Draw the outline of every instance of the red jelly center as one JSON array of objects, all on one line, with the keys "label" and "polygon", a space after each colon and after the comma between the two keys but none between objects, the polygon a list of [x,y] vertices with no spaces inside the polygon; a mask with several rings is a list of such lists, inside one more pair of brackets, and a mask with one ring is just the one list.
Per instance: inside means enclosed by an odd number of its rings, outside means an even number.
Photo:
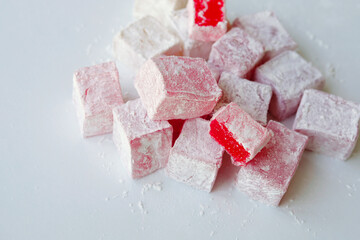
[{"label": "red jelly center", "polygon": [[179,119],[175,119],[173,120],[168,120],[168,122],[172,125],[173,129],[173,133],[172,146],[176,143],[175,142],[179,136],[182,130],[183,126],[185,122],[185,120]]},{"label": "red jelly center", "polygon": [[223,146],[228,153],[232,156],[235,161],[241,163],[241,165],[246,165],[246,159],[251,155],[244,148],[244,147],[235,140],[232,133],[226,128],[224,124],[220,124],[217,120],[214,119],[210,124],[210,134],[219,144]]},{"label": "red jelly center", "polygon": [[224,11],[223,13],[224,1],[222,0],[194,0],[195,14],[195,24],[199,25],[200,26],[215,26],[220,22],[224,21]]}]

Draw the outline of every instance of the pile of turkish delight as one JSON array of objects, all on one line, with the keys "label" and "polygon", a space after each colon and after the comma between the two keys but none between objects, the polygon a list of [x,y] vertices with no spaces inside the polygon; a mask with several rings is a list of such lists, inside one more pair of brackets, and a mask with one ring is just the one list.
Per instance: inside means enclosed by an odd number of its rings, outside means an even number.
[{"label": "pile of turkish delight", "polygon": [[[117,60],[131,67],[136,73],[134,84],[140,98],[123,103],[116,61],[83,68],[75,72],[73,82],[73,97],[83,136],[88,137],[104,134],[113,133],[113,140],[121,156],[119,160],[123,162],[131,178],[142,178],[163,167],[167,176],[201,190],[211,191],[222,163],[224,150],[230,155],[232,164],[240,167],[235,184],[238,189],[253,199],[271,205],[278,205],[283,197],[296,170],[305,149],[329,155],[342,160],[349,158],[355,146],[359,134],[360,105],[321,91],[325,81],[321,73],[296,52],[297,44],[286,31],[274,13],[269,11],[238,17],[230,24],[226,16],[225,0],[136,0],[134,4],[134,15],[137,19],[114,37],[113,48]],[[292,130],[278,122],[296,114]],[[268,121],[269,114],[273,120]]]}]

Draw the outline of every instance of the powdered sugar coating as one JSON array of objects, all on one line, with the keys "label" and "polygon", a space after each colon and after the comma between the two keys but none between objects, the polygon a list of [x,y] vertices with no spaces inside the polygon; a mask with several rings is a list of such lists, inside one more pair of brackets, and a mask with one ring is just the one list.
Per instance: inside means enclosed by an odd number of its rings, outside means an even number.
[{"label": "powdered sugar coating", "polygon": [[270,104],[270,113],[279,120],[283,120],[295,113],[300,102],[303,92],[307,89],[314,88],[321,89],[324,85],[325,81],[320,71],[313,67],[310,63],[305,61],[299,54],[293,51],[286,51],[257,68],[255,72],[254,80],[260,83],[267,84],[271,86],[273,90],[273,98]]},{"label": "powdered sugar coating", "polygon": [[182,55],[182,43],[178,36],[172,33],[157,20],[153,17],[147,16],[131,24],[115,36],[113,43],[115,55],[119,61],[120,61],[136,70],[149,59],[162,54],[167,55]]},{"label": "powdered sugar coating", "polygon": [[212,46],[214,42],[210,41],[208,42],[200,41],[189,38],[188,31],[188,26],[189,28],[188,21],[188,11],[185,9],[180,9],[182,10],[178,10],[171,13],[170,18],[172,23],[172,27],[174,28],[181,38],[183,42],[183,55],[185,56],[202,58],[206,60],[208,59],[211,49]]},{"label": "powdered sugar coating", "polygon": [[[225,0],[208,0],[201,2],[205,7],[198,13],[195,7],[194,0],[189,0],[187,6],[188,14],[189,18],[188,22],[189,26],[189,34],[190,38],[195,40],[207,42],[216,41],[224,35],[227,31],[227,25],[225,5]],[[206,18],[204,14],[208,9],[208,1],[217,1],[221,3],[223,7],[221,8],[222,16],[221,20],[215,25],[200,24],[196,22],[197,16],[201,16],[206,22]]]},{"label": "powdered sugar coating", "polygon": [[223,92],[223,96],[215,108],[215,111],[228,103],[232,102],[236,103],[239,107],[245,111],[255,120],[264,125],[266,125],[267,121],[267,116],[269,105],[271,99],[272,93],[271,87],[267,85],[254,82],[244,79],[238,77],[234,75],[229,73],[223,72],[218,83]]},{"label": "powdered sugar coating", "polygon": [[343,99],[337,96],[313,89],[305,91],[298,110],[293,129],[309,137],[309,141],[307,149],[325,154],[341,160],[345,160],[350,157],[358,138],[359,132],[360,110],[360,105]]},{"label": "powdered sugar coating", "polygon": [[187,120],[179,137],[171,151],[168,164],[166,170],[168,176],[176,180],[190,185],[196,188],[210,192],[212,188],[222,161],[223,149],[216,141],[212,139],[209,133],[210,128],[209,121],[199,118],[195,119]]},{"label": "powdered sugar coating", "polygon": [[307,142],[307,137],[288,129],[284,125],[271,120],[266,128],[272,131],[274,135],[269,142],[246,167],[243,167],[239,170],[236,181],[236,185],[239,190],[245,193],[251,198],[269,205],[278,205],[286,192],[292,178],[297,168],[300,161]]},{"label": "powdered sugar coating", "polygon": [[119,151],[122,159],[125,163],[132,178],[138,178],[143,177],[157,170],[166,166],[166,165],[172,144],[172,126],[166,121],[152,121],[147,115],[146,109],[143,106],[139,98],[136,100],[130,101],[121,106],[114,108],[113,112],[114,116],[114,125],[113,140]]},{"label": "powdered sugar coating", "polygon": [[119,80],[119,74],[114,61],[80,69],[74,73],[73,80],[73,98],[76,108],[81,128],[82,135],[85,137],[89,137],[108,133],[112,132],[113,121],[112,118],[112,108],[119,105],[123,104],[123,102]]},{"label": "powdered sugar coating", "polygon": [[159,21],[163,23],[167,26],[169,24],[167,20],[168,17],[171,12],[177,10],[181,9],[186,7],[187,1],[188,0],[135,0],[133,10],[133,16],[138,19],[142,18],[146,16],[151,16],[155,18]]},{"label": "powdered sugar coating", "polygon": [[140,70],[135,80],[135,86],[146,108],[150,118],[156,120],[187,119],[199,117],[210,113],[221,96],[221,91],[212,75],[210,70],[204,60],[199,58],[180,57],[172,56],[159,56],[148,61]]},{"label": "powdered sugar coating", "polygon": [[[211,120],[212,121],[216,120],[220,124],[224,126],[231,134],[232,138],[244,148],[250,155],[245,159],[245,164],[252,160],[255,156],[268,142],[272,136],[271,130],[266,129],[253,119],[250,115],[240,108],[237,104],[232,102],[219,110],[215,113]],[[243,163],[236,161],[237,156],[233,156],[232,160],[234,165],[238,166]],[[228,149],[224,149],[227,150],[231,156],[231,154]]]},{"label": "powdered sugar coating", "polygon": [[209,64],[214,66],[223,71],[229,72],[234,74],[240,77],[244,77],[257,65],[264,55],[264,49],[261,43],[256,40],[252,38],[244,31],[239,28],[234,28],[227,32],[223,37],[213,44],[212,49],[210,53],[209,60]]},{"label": "powdered sugar coating", "polygon": [[265,48],[265,55],[264,59],[267,60],[274,57],[279,54],[287,50],[293,50],[297,48],[297,44],[291,37],[282,25],[274,13],[270,11],[263,11],[255,14],[243,16],[235,19],[233,23],[233,27],[239,27],[245,30],[251,36],[261,42]]}]

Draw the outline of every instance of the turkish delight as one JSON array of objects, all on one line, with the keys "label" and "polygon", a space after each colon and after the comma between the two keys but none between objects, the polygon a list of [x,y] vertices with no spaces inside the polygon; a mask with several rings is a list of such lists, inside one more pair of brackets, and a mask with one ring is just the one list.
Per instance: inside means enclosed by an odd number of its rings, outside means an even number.
[{"label": "turkish delight", "polygon": [[88,137],[110,133],[112,132],[113,126],[112,108],[119,105],[123,104],[123,102],[119,79],[119,74],[115,62],[108,62],[93,66],[82,68],[75,72],[73,78],[73,98],[80,124],[81,130],[83,137]]},{"label": "turkish delight", "polygon": [[225,6],[225,0],[189,0],[187,6],[189,17],[189,35],[191,39],[202,41],[215,41],[222,37],[227,31],[227,24]]},{"label": "turkish delight", "polygon": [[141,102],[140,99],[135,99],[113,109],[114,121],[113,140],[129,173],[132,178],[140,178],[166,166],[172,144],[172,126],[166,121],[154,121],[149,118],[146,111]]},{"label": "turkish delight", "polygon": [[261,43],[251,37],[243,30],[239,28],[234,28],[227,32],[223,37],[213,44],[208,61],[210,65],[218,69],[222,72],[224,71],[232,73],[242,78],[247,78],[252,71],[258,64],[264,55],[264,49]]},{"label": "turkish delight", "polygon": [[266,129],[257,122],[247,113],[243,110],[235,103],[230,103],[216,112],[211,120],[210,127],[210,134],[218,143],[224,147],[227,152],[231,155],[233,164],[237,166],[245,165],[254,158],[257,153],[268,143],[272,135],[271,130]]},{"label": "turkish delight", "polygon": [[274,135],[269,142],[246,167],[241,167],[237,175],[236,184],[237,188],[246,194],[251,198],[269,205],[273,205],[277,206],[286,192],[293,176],[298,166],[307,142],[307,137],[289,129],[280,123],[271,120],[268,124],[267,129],[272,131]]},{"label": "turkish delight", "polygon": [[113,41],[114,52],[117,59],[121,62],[131,67],[135,70],[137,70],[150,58],[160,55],[182,55],[182,43],[179,37],[175,34],[171,32],[156,19],[150,16],[144,17],[131,24],[116,35]]},{"label": "turkish delight", "polygon": [[212,139],[209,133],[210,128],[209,121],[199,118],[195,119],[187,120],[184,125],[181,133],[173,148],[171,150],[169,160],[166,168],[166,172],[168,176],[180,182],[183,182],[194,187],[205,191],[210,192],[213,186],[222,161],[223,149],[216,141]]},{"label": "turkish delight", "polygon": [[344,99],[340,97],[317,90],[312,89],[305,91],[295,118],[293,129],[309,137],[309,142],[307,146],[307,149],[328,155],[341,160],[345,160],[349,158],[356,144],[359,133],[360,109],[360,105]]},{"label": "turkish delight", "polygon": [[222,93],[205,61],[199,58],[195,58],[171,56],[161,56],[153,58],[146,62],[140,70],[135,80],[135,86],[146,109],[150,118],[154,120],[187,119],[199,117],[210,113],[213,109],[220,98]]},{"label": "turkish delight", "polygon": [[297,53],[293,51],[285,51],[256,69],[254,79],[257,82],[270,85],[273,90],[273,95],[269,109],[272,115],[279,120],[283,120],[292,115],[297,111],[303,92],[307,89],[313,88],[320,89],[324,86],[325,81],[320,71],[313,67],[310,63],[306,61]]},{"label": "turkish delight", "polygon": [[257,121],[263,125],[266,125],[267,119],[268,110],[272,94],[272,90],[270,86],[266,85],[240,78],[232,74],[225,72],[223,72],[218,83],[219,87],[223,90],[223,95],[219,102],[215,108],[216,110],[228,103],[232,102],[236,103],[239,107],[248,113],[253,119]]},{"label": "turkish delight", "polygon": [[264,61],[268,60],[283,52],[287,50],[294,50],[298,47],[296,43],[290,36],[274,13],[270,11],[263,11],[255,14],[243,16],[235,19],[232,26],[235,27],[239,27],[243,29],[251,36],[261,42],[265,49]]}]

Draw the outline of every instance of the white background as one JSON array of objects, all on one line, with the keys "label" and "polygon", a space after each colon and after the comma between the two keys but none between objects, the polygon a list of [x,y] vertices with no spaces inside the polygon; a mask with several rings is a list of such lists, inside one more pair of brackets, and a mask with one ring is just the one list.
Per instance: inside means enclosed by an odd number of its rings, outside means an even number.
[{"label": "white background", "polygon": [[[115,33],[132,20],[132,1],[122,0],[113,1],[77,0],[68,1],[26,0],[11,1],[0,0],[0,229],[0,239],[231,239],[360,239],[360,190],[360,143],[352,156],[346,163],[308,152],[304,154],[302,162],[279,208],[269,207],[251,201],[244,195],[233,188],[232,182],[237,169],[225,160],[212,193],[201,192],[167,178],[161,171],[137,181],[129,179],[109,135],[82,140],[72,102],[72,73],[78,68],[111,59],[111,41]],[[250,1],[228,0],[229,18],[270,8],[274,10],[299,45],[300,53],[321,70],[327,78],[326,90],[351,100],[360,102],[360,2],[355,0]],[[124,95],[126,100],[136,97],[132,83],[132,73],[123,68],[120,75]],[[151,189],[146,191],[146,184],[161,183],[162,191]],[[143,205],[143,209],[139,208],[139,202]]]}]

